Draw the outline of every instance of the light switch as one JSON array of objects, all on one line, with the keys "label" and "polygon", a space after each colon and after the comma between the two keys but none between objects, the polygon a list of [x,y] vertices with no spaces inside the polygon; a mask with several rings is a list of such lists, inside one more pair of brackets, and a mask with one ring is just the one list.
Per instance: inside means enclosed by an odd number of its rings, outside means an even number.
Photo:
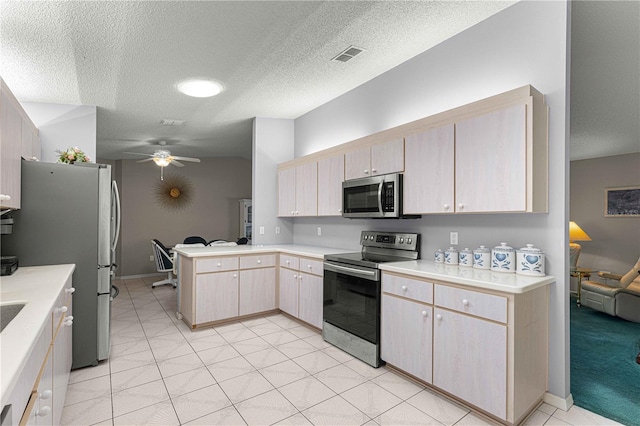
[{"label": "light switch", "polygon": [[459,244],[458,243],[458,232],[450,232],[450,244],[455,245]]},{"label": "light switch", "polygon": [[265,231],[265,229],[262,225],[260,228],[259,226],[259,233],[260,235],[264,235]]}]

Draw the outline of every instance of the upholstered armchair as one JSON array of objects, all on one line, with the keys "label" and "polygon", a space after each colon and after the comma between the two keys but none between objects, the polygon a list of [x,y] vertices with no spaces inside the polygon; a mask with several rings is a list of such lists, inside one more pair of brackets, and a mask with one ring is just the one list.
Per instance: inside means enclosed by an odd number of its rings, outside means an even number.
[{"label": "upholstered armchair", "polygon": [[629,272],[624,275],[613,274],[606,272],[599,272],[598,274],[601,278],[605,279],[605,283],[590,281],[583,281],[581,291],[581,304],[606,313],[613,316],[617,316],[629,321],[636,322],[640,322],[640,258]]}]

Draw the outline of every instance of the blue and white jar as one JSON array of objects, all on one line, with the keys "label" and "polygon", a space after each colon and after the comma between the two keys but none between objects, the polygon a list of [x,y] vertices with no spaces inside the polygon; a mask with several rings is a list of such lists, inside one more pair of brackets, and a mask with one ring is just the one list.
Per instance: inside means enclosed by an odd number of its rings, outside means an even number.
[{"label": "blue and white jar", "polygon": [[465,248],[465,249],[459,252],[459,266],[470,267],[474,266],[473,265],[473,251],[468,248]]},{"label": "blue and white jar", "polygon": [[499,246],[494,247],[491,252],[491,270],[497,272],[501,272],[514,273],[516,270],[516,252],[512,247],[508,246],[506,242],[501,242]]},{"label": "blue and white jar", "polygon": [[491,253],[490,249],[486,248],[483,244],[481,246],[473,251],[473,268],[480,269],[490,269]]},{"label": "blue and white jar", "polygon": [[445,250],[444,257],[444,263],[450,265],[458,265],[459,261],[459,256],[458,252],[455,248],[451,247],[449,249]]},{"label": "blue and white jar", "polygon": [[442,249],[439,249],[434,252],[434,261],[437,263],[444,263],[444,251],[443,253]]},{"label": "blue and white jar", "polygon": [[535,276],[545,276],[545,252],[540,249],[536,248],[531,244],[527,244],[525,248],[517,249],[517,260],[516,273],[520,275]]}]

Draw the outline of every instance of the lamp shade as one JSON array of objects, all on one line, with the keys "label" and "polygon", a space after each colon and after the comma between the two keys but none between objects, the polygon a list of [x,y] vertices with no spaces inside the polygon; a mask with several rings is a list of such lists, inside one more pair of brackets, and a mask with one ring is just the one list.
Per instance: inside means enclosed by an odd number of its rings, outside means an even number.
[{"label": "lamp shade", "polygon": [[570,220],[569,227],[569,238],[571,242],[576,241],[592,241],[591,237],[578,225],[574,222]]}]

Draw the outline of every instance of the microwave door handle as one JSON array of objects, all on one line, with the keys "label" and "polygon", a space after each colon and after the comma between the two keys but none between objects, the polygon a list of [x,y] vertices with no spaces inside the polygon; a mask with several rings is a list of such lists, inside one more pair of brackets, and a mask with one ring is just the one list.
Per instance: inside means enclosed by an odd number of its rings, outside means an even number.
[{"label": "microwave door handle", "polygon": [[379,183],[378,194],[378,211],[381,216],[385,215],[384,214],[383,209],[383,205],[382,201],[383,191],[384,179]]}]

